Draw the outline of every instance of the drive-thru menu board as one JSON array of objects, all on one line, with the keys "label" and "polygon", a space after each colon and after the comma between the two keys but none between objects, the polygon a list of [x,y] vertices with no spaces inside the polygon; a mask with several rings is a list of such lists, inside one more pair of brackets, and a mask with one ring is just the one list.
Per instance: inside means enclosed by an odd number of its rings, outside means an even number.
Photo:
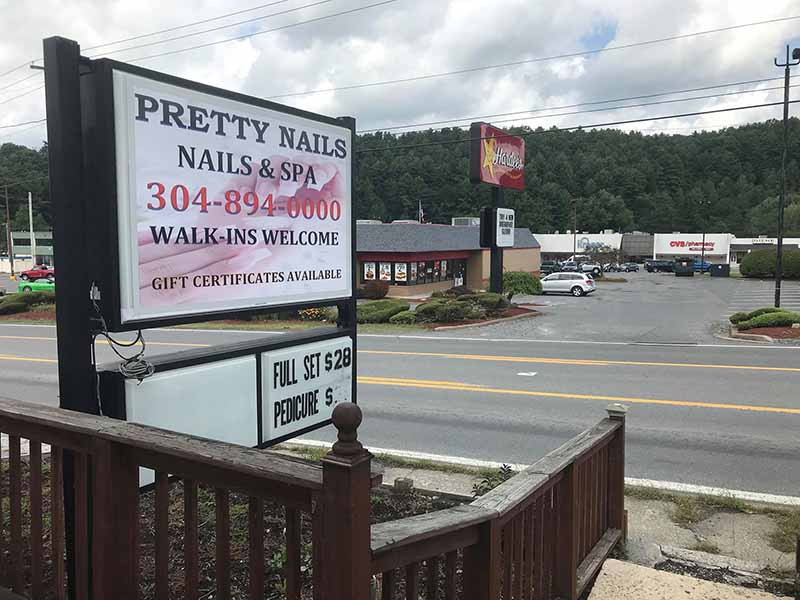
[{"label": "drive-thru menu board", "polygon": [[117,220],[119,247],[120,323],[347,298],[351,295],[351,130],[333,122],[314,119],[144,77],[121,70],[113,70],[113,85],[117,188]]},{"label": "drive-thru menu board", "polygon": [[265,441],[273,440],[327,421],[338,403],[351,401],[353,352],[351,337],[341,338],[308,344],[262,354],[262,430]]}]

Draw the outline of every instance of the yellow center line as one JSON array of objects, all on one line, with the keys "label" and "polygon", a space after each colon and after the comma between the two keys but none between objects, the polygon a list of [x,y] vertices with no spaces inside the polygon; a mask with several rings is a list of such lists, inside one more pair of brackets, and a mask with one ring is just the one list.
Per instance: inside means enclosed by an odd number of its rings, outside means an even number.
[{"label": "yellow center line", "polygon": [[[160,342],[146,341],[147,346],[164,346],[187,347],[209,347],[210,344],[171,342]],[[55,341],[58,339],[54,337],[34,336],[22,336],[0,335],[0,339],[22,340],[33,341]],[[96,343],[105,344],[109,344],[108,340],[98,339]]]},{"label": "yellow center line", "polygon": [[789,408],[721,403],[687,401],[587,394],[533,391],[527,390],[481,387],[470,384],[451,384],[444,382],[425,382],[421,380],[390,378],[365,376],[358,378],[358,382],[363,384],[432,389],[451,391],[478,392],[493,394],[589,400],[635,404],[664,405],[669,406],[733,410],[740,411],[800,415],[800,408]]},{"label": "yellow center line", "polygon": [[358,350],[362,354],[431,357],[465,360],[550,364],[578,365],[585,366],[608,366],[612,365],[665,367],[711,369],[752,370],[757,371],[800,372],[800,368],[792,367],[777,367],[746,365],[733,365],[698,363],[685,363],[638,361],[571,359],[493,355],[482,355],[447,353]]},{"label": "yellow center line", "polygon": [[28,357],[23,357],[11,355],[0,355],[0,360],[13,361],[33,362],[52,363],[58,363],[57,359],[42,358]]}]

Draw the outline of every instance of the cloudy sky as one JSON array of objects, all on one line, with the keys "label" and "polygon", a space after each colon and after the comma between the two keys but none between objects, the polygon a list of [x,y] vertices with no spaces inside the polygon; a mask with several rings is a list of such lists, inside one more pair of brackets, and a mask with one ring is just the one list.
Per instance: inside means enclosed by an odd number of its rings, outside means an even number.
[{"label": "cloudy sky", "polygon": [[[43,75],[26,67],[5,73],[41,56],[41,39],[55,34],[78,40],[86,56],[105,56],[260,97],[279,97],[278,101],[334,116],[355,115],[360,131],[447,120],[460,125],[478,117],[502,125],[521,123],[537,126],[572,126],[778,101],[782,98],[779,80],[604,104],[600,101],[782,77],[772,60],[792,41],[800,44],[800,2],[792,0],[565,0],[234,0],[196,0],[191,3],[148,0],[0,0],[3,34],[0,41],[0,111],[0,141],[37,146],[46,138],[45,124],[7,127],[45,117]],[[682,134],[697,128],[715,128],[780,117],[779,106],[638,124],[625,129]],[[621,49],[614,47],[786,17],[794,19]],[[747,90],[755,92],[630,108],[612,107]],[[519,63],[486,70],[479,67]]]}]

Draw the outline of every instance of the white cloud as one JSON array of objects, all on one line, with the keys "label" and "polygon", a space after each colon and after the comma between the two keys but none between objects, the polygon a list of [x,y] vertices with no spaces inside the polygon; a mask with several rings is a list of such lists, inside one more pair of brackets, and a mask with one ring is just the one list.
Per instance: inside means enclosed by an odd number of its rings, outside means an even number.
[{"label": "white cloud", "polygon": [[[238,41],[144,61],[144,66],[261,97],[410,77],[586,50],[599,31],[613,33],[610,46],[791,15],[795,4],[790,0],[754,3],[750,0],[652,0],[647,2],[579,0],[558,3],[541,0],[507,0],[490,4],[482,0],[400,0],[383,6]],[[327,114],[356,116],[360,129],[505,112],[770,77],[781,77],[771,60],[794,35],[798,21],[778,23],[550,62],[538,62],[411,82],[287,98],[286,103]],[[41,38],[56,34],[75,39],[87,47],[252,7],[259,1],[234,6],[222,0],[199,0],[191,5],[151,0],[44,0],[17,3],[1,0],[4,36],[0,40],[0,72],[41,55]],[[125,60],[298,22],[370,4],[377,0],[335,0],[322,5],[244,25],[155,46],[113,54],[114,59]],[[532,125],[573,125],[779,100],[780,93],[764,93],[528,121]],[[2,103],[41,84],[41,75],[0,92],[0,126],[35,119],[44,115],[43,91]],[[680,131],[688,127],[718,127],[778,116],[781,111],[767,108],[642,124],[636,128]],[[290,0],[275,6],[176,32],[183,34],[310,4],[313,0]],[[37,146],[45,135],[43,126],[16,130],[0,129],[0,143],[10,141]],[[21,70],[0,79],[0,89],[33,72]],[[101,48],[98,52],[115,50],[162,38],[149,38]]]}]

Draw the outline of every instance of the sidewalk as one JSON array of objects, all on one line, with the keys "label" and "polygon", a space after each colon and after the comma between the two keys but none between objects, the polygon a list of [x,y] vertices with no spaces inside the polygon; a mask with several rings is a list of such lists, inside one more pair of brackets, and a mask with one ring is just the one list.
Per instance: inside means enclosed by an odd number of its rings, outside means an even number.
[{"label": "sidewalk", "polygon": [[[742,598],[767,599],[780,597],[763,592],[751,594],[747,588],[768,589],[788,594],[794,574],[796,537],[800,529],[800,507],[749,503],[728,495],[692,495],[641,487],[627,487],[625,503],[628,516],[628,543],[617,555],[627,562],[609,561],[590,598],[633,598],[637,600],[683,598],[688,600],[712,598]],[[397,479],[413,480],[415,489],[459,496],[466,502],[472,501],[474,485],[498,472],[494,463],[486,463],[486,467],[437,463],[400,456],[378,454],[374,460],[384,465],[383,485],[392,486]],[[291,443],[282,449],[315,458],[325,451],[321,446],[303,447],[301,443]],[[652,595],[643,594],[638,587],[640,581],[653,581]],[[619,581],[626,582],[624,594]],[[517,470],[523,465],[512,465]]]}]

